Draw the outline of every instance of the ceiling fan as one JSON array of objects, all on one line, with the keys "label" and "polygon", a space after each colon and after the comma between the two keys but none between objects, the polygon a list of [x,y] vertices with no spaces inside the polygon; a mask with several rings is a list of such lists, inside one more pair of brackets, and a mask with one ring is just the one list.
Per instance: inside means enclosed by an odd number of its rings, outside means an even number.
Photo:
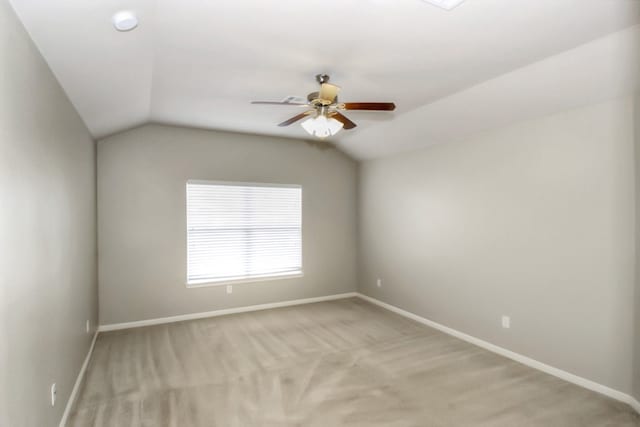
[{"label": "ceiling fan", "polygon": [[350,102],[342,103],[338,102],[338,93],[341,87],[328,83],[329,75],[319,74],[315,78],[320,85],[319,91],[310,93],[307,97],[307,103],[301,102],[292,102],[288,99],[282,102],[260,101],[253,101],[252,104],[275,105],[296,106],[309,108],[308,110],[293,117],[279,124],[280,127],[288,126],[302,119],[307,118],[301,125],[309,134],[320,138],[324,138],[334,135],[342,129],[349,130],[355,128],[357,125],[340,112],[345,110],[392,111],[396,108],[393,102]]}]

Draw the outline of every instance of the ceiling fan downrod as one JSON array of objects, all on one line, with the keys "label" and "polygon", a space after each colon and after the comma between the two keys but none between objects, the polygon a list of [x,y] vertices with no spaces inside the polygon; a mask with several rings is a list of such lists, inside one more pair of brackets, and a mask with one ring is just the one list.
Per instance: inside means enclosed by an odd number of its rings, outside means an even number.
[{"label": "ceiling fan downrod", "polygon": [[316,81],[321,85],[325,83],[328,83],[330,79],[330,76],[326,74],[317,74],[316,77]]}]

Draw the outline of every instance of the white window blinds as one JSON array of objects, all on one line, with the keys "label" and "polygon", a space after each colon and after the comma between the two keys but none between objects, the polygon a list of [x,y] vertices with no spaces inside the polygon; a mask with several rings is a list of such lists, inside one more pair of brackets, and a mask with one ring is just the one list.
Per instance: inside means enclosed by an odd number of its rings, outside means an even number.
[{"label": "white window blinds", "polygon": [[301,239],[301,186],[224,183],[201,181],[188,181],[187,186],[187,266],[188,284],[197,284],[301,274],[302,270]]}]

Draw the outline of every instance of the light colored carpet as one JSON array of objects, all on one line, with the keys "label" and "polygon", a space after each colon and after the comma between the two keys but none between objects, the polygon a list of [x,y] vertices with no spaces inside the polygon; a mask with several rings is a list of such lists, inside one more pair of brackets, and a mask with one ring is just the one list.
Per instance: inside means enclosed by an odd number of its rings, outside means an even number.
[{"label": "light colored carpet", "polygon": [[424,427],[475,426],[507,427],[640,426],[640,419],[628,406],[519,364],[357,299],[335,301],[113,332],[100,334],[78,402],[69,422],[70,426],[280,427],[297,426],[331,427],[346,426]]}]

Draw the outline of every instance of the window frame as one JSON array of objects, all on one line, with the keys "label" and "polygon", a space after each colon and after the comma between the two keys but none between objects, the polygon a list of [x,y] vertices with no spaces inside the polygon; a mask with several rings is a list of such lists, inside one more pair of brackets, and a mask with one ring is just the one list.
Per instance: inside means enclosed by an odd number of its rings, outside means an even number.
[{"label": "window frame", "polygon": [[[303,186],[298,184],[289,184],[257,182],[228,181],[216,180],[188,179],[184,186],[185,191],[184,195],[185,219],[185,252],[186,256],[185,273],[186,278],[185,285],[188,288],[196,288],[222,286],[237,284],[290,279],[304,277],[304,252],[303,248],[304,234],[303,211]],[[187,190],[189,184],[249,187],[293,188],[300,188],[300,270],[292,273],[279,273],[234,279],[227,278],[218,280],[212,279],[204,279],[189,282],[189,254],[188,241],[189,243],[188,196]]]}]

